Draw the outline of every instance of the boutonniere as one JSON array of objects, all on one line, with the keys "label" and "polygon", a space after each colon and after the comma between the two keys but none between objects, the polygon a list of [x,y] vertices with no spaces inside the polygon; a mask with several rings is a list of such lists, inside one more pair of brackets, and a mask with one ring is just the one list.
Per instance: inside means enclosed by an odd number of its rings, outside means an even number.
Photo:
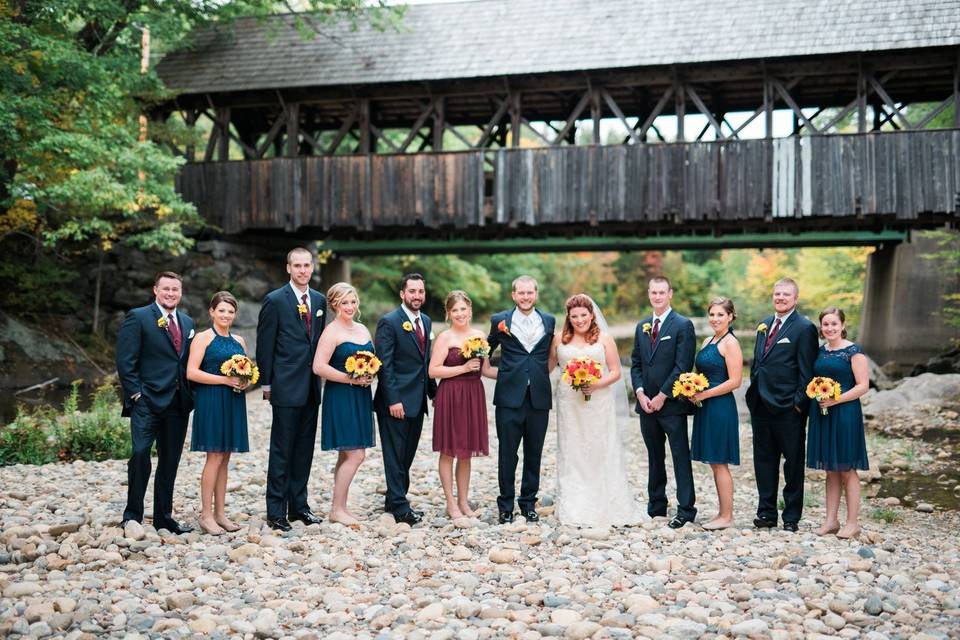
[{"label": "boutonniere", "polygon": [[316,315],[317,318],[319,318],[323,316],[323,311],[322,309],[318,309],[315,315]]},{"label": "boutonniere", "polygon": [[407,321],[406,321],[402,323],[402,327],[404,331],[411,332],[413,331],[413,327],[411,322]]},{"label": "boutonniere", "polygon": [[647,322],[644,322],[642,326],[642,332],[645,334],[650,334],[652,327],[651,323]]},{"label": "boutonniere", "polygon": [[497,326],[498,330],[507,335],[508,336],[512,335],[511,334],[506,324],[506,320],[501,320],[499,324]]},{"label": "boutonniere", "polygon": [[169,323],[165,317],[161,316],[157,321],[157,326],[162,329],[167,329]]},{"label": "boutonniere", "polygon": [[302,319],[307,315],[308,311],[308,307],[304,304],[298,304],[297,309],[300,319]]},{"label": "boutonniere", "polygon": [[760,323],[757,328],[757,332],[760,333],[765,333],[768,331],[768,327],[766,323]]}]

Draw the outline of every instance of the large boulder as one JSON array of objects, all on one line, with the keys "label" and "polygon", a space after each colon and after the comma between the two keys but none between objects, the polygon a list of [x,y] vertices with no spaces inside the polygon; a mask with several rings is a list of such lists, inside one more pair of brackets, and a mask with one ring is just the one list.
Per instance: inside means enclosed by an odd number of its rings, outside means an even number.
[{"label": "large boulder", "polygon": [[960,402],[960,374],[951,374],[939,375],[931,373],[925,373],[918,376],[903,378],[895,388],[865,395],[862,401],[866,416],[878,416],[886,412],[896,412],[901,413],[912,410],[915,405],[929,406]]}]

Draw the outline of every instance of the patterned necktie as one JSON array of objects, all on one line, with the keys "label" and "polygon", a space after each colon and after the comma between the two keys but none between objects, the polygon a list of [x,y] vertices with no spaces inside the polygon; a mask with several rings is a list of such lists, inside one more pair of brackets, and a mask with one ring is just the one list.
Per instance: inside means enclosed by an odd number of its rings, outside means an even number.
[{"label": "patterned necktie", "polygon": [[415,320],[415,333],[419,348],[422,354],[425,352],[426,338],[422,327],[420,323],[420,319],[418,316]]},{"label": "patterned necktie", "polygon": [[169,313],[167,317],[168,323],[168,329],[174,345],[175,349],[178,354],[181,352],[182,340],[182,335],[178,326],[174,320],[173,314]]},{"label": "patterned necktie", "polygon": [[659,334],[660,318],[655,318],[653,326],[651,333],[651,345],[655,344]]},{"label": "patterned necktie", "polygon": [[781,321],[778,317],[774,323],[773,327],[768,334],[764,346],[764,356],[769,351],[774,343],[776,337],[778,332],[781,325]]},{"label": "patterned necktie", "polygon": [[309,311],[309,307],[307,304],[307,294],[302,294],[301,301],[302,304],[307,310],[304,316],[305,325],[308,336],[312,335],[311,334],[311,319]]}]

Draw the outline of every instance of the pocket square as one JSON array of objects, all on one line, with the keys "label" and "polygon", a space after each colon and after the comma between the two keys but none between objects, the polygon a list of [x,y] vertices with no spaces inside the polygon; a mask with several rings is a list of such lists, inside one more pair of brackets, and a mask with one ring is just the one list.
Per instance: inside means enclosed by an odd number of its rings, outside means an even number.
[{"label": "pocket square", "polygon": [[660,338],[661,343],[662,342],[668,340],[669,340],[673,337],[668,335],[669,336],[664,336]]},{"label": "pocket square", "polygon": [[193,330],[192,328],[188,336],[188,339],[190,339],[194,338],[195,332],[194,328]]},{"label": "pocket square", "polygon": [[790,343],[790,342],[789,338],[785,337],[779,340],[778,340],[776,344],[786,344]]}]

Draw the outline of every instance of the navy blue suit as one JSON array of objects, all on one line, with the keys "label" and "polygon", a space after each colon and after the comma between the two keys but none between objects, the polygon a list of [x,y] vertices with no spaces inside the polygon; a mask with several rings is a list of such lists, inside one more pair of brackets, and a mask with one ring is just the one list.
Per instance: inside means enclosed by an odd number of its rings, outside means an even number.
[{"label": "navy blue suit", "polygon": [[672,387],[680,374],[693,370],[696,346],[695,332],[692,322],[672,309],[660,326],[656,342],[651,344],[651,334],[643,331],[644,324],[653,324],[653,317],[648,317],[637,324],[631,362],[631,378],[634,392],[642,386],[646,396],[652,399],[662,392],[668,397],[661,410],[652,414],[644,413],[638,401],[635,408],[640,417],[641,431],[648,453],[649,465],[648,488],[648,514],[652,516],[666,516],[668,504],[666,493],[665,440],[669,440],[675,475],[678,506],[677,515],[689,521],[696,517],[695,494],[690,457],[687,417],[692,405],[686,400],[672,398]]},{"label": "navy blue suit", "polygon": [[311,327],[308,334],[305,320],[298,311],[299,300],[289,284],[266,294],[258,318],[256,357],[262,385],[269,385],[272,410],[271,436],[266,493],[267,518],[278,519],[309,511],[307,487],[316,439],[318,408],[321,398],[321,381],[312,371],[313,360],[326,319],[326,298],[316,290],[309,289]]},{"label": "navy blue suit", "polygon": [[811,404],[805,394],[805,389],[813,375],[813,365],[818,353],[818,333],[814,324],[794,310],[780,328],[769,351],[763,352],[768,333],[773,329],[775,317],[771,316],[762,321],[768,328],[763,332],[758,332],[746,401],[751,413],[755,475],[759,494],[757,516],[771,522],[777,522],[778,517],[776,500],[779,481],[780,458],[784,460],[784,506],[782,518],[785,523],[796,523],[800,520],[803,504],[804,460],[806,412]]},{"label": "navy blue suit", "polygon": [[[535,509],[539,489],[541,457],[552,403],[552,395],[548,368],[549,352],[555,329],[555,317],[535,309],[543,321],[544,335],[530,352],[510,332],[514,308],[492,315],[488,340],[492,353],[499,347],[501,352],[494,398],[498,443],[498,469],[499,495],[497,500],[499,512],[513,513],[516,488],[515,479],[519,448],[522,442],[524,459],[521,479],[520,494],[516,501],[520,509],[524,513]],[[506,331],[499,329],[500,322],[504,323]]]},{"label": "navy blue suit", "polygon": [[[116,351],[116,363],[123,394],[122,415],[131,417],[132,454],[128,464],[128,497],[123,519],[142,522],[144,509],[143,502],[151,470],[151,450],[155,440],[157,444],[158,460],[154,488],[153,524],[156,529],[172,529],[176,524],[172,517],[172,503],[175,480],[187,428],[188,417],[193,405],[186,376],[186,365],[194,330],[192,318],[177,311],[176,317],[181,333],[181,348],[178,353],[168,328],[158,325],[162,315],[156,302],[128,312],[118,333]],[[138,400],[132,397],[139,393]]]},{"label": "navy blue suit", "polygon": [[[427,375],[431,344],[432,320],[421,311],[420,317],[425,339],[425,348],[421,350],[412,323],[401,306],[381,318],[377,325],[375,337],[375,350],[382,363],[378,376],[378,383],[374,401],[382,450],[387,491],[384,506],[385,511],[400,517],[412,510],[406,495],[409,491],[410,471],[418,446],[424,418],[428,409],[428,399],[436,394],[436,382]],[[404,419],[393,418],[389,412],[389,406],[402,402],[404,413]]]}]

